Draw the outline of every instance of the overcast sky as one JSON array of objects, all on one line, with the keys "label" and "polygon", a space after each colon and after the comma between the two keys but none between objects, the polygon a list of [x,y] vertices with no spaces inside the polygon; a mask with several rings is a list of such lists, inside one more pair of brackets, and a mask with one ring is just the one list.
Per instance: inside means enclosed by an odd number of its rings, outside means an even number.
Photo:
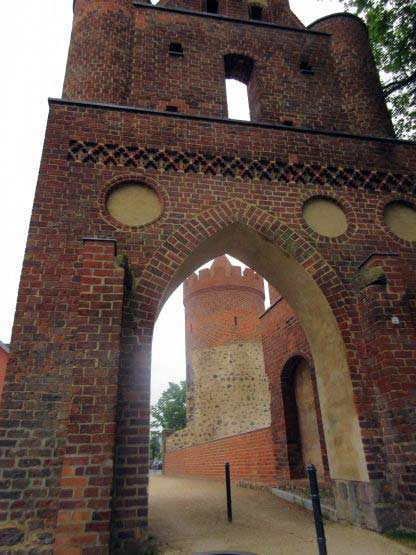
[{"label": "overcast sky", "polygon": [[[0,166],[1,192],[0,214],[2,262],[0,276],[0,339],[7,343],[10,339],[21,269],[48,113],[47,97],[61,97],[64,73],[71,28],[73,0],[23,0],[2,3],[2,16],[0,20],[0,43],[2,84],[0,88],[1,130]],[[152,396],[155,401],[169,381],[184,379],[185,373],[183,327],[183,311],[181,293],[178,289],[167,302],[159,318],[154,338],[153,361]],[[306,25],[322,16],[342,10],[342,3],[337,0],[292,0],[291,5],[294,12]],[[243,113],[237,111],[233,113],[235,118]]]}]

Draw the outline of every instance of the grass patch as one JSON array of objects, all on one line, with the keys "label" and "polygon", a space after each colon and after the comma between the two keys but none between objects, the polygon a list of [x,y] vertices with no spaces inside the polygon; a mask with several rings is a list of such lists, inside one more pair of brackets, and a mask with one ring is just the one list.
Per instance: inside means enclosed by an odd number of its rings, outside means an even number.
[{"label": "grass patch", "polygon": [[384,533],[384,535],[390,539],[400,543],[415,550],[416,550],[416,532],[409,531],[401,529],[394,529],[396,530],[391,530]]}]

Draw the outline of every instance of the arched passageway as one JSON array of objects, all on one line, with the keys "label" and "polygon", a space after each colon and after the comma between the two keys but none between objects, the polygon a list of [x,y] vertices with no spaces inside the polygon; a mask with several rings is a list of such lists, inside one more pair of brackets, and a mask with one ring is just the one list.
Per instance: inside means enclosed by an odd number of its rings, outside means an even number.
[{"label": "arched passageway", "polygon": [[[147,470],[141,462],[131,461],[123,454],[132,445],[143,445],[143,454],[148,448],[148,435],[143,428],[136,428],[137,413],[148,414],[149,401],[152,330],[158,314],[167,298],[185,278],[206,262],[226,253],[238,259],[264,277],[289,303],[306,335],[314,362],[331,479],[345,488],[350,484],[367,486],[369,480],[348,363],[346,346],[354,341],[348,323],[354,316],[354,307],[336,274],[311,246],[270,214],[239,201],[233,201],[202,213],[200,217],[186,223],[157,250],[147,266],[128,305],[134,320],[125,331],[123,341],[122,367],[120,372],[119,391],[120,404],[116,445],[116,481],[114,509],[126,507],[130,500],[123,494],[128,488],[128,474],[147,475]],[[353,500],[348,497],[342,508],[348,518]],[[144,492],[141,502],[146,516],[147,496]],[[130,528],[130,521],[119,523],[124,531]],[[136,532],[135,518],[131,520],[132,534]],[[118,527],[117,518],[113,518],[116,535]]]},{"label": "arched passageway", "polygon": [[[187,244],[177,245],[179,262],[175,270],[166,276],[170,278],[167,286],[158,288],[163,292],[157,305],[159,310],[170,293],[191,273],[208,260],[215,258],[226,252],[237,258],[260,274],[287,299],[303,328],[309,342],[314,361],[328,454],[331,478],[341,480],[368,481],[368,476],[355,405],[345,346],[336,318],[326,297],[314,277],[314,273],[326,287],[327,293],[332,294],[334,303],[341,298],[339,290],[337,299],[334,293],[340,286],[329,267],[324,267],[322,262],[300,239],[297,244],[293,233],[289,243],[293,252],[297,252],[300,261],[283,249],[278,240],[285,240],[284,233],[281,237],[275,232],[275,243],[251,227],[241,222],[230,224],[203,240],[191,251]],[[153,299],[158,298],[153,291]]]}]

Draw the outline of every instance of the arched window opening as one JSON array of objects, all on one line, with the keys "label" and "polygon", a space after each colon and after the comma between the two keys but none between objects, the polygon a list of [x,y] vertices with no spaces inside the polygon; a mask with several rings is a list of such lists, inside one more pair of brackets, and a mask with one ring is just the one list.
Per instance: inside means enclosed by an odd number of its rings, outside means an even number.
[{"label": "arched window opening", "polygon": [[247,56],[236,54],[227,54],[224,58],[226,86],[228,115],[229,118],[249,121],[251,120],[250,107],[250,96],[251,98],[250,82],[254,67],[254,61]]},{"label": "arched window opening", "polygon": [[219,1],[217,0],[206,0],[206,12],[214,14],[218,14],[219,10]]},{"label": "arched window opening", "polygon": [[249,16],[251,20],[260,21],[264,20],[263,19],[263,8],[260,6],[255,5],[251,5],[249,8]]},{"label": "arched window opening", "polygon": [[169,46],[169,55],[175,57],[183,57],[184,53],[183,52],[183,47],[180,43],[172,42]]},{"label": "arched window opening", "polygon": [[303,359],[300,357],[292,357],[286,364],[283,370],[281,378],[282,394],[285,427],[286,431],[286,438],[288,461],[290,475],[290,479],[299,479],[305,477],[305,471],[302,453],[300,432],[296,399],[295,388],[295,376],[297,367]]}]

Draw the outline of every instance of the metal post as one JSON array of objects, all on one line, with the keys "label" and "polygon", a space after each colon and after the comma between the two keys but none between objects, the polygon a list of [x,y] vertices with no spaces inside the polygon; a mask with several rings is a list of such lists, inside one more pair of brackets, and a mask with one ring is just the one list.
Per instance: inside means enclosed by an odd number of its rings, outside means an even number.
[{"label": "metal post", "polygon": [[225,467],[226,485],[227,501],[227,505],[228,521],[231,523],[233,519],[232,510],[231,484],[230,469],[230,464],[226,462]]},{"label": "metal post", "polygon": [[319,555],[327,555],[326,541],[322,516],[321,505],[320,500],[319,489],[317,479],[317,474],[315,466],[312,464],[307,466],[307,471],[309,479],[311,492],[311,497],[313,509],[317,539],[319,551]]}]

